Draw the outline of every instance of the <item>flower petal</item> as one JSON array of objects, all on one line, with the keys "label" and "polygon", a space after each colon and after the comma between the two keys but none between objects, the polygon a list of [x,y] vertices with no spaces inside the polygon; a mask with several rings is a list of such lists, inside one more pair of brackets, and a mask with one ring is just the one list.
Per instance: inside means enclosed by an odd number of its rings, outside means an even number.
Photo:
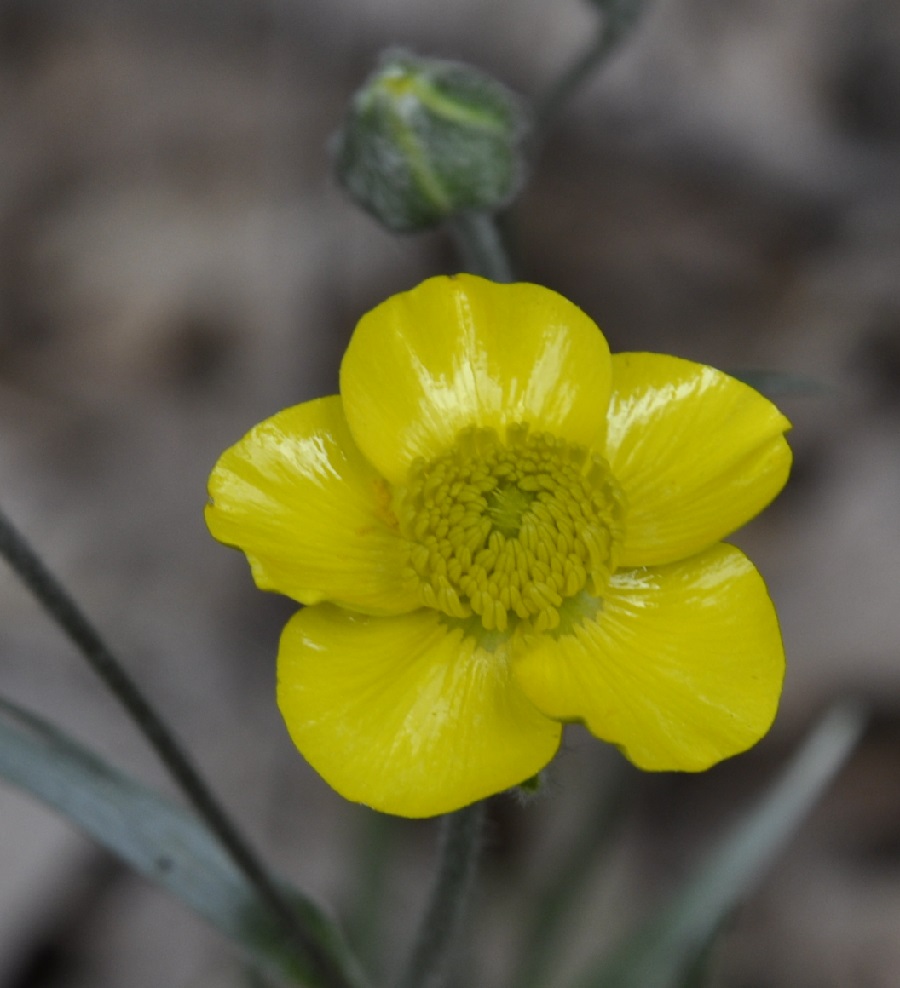
[{"label": "flower petal", "polygon": [[680,564],[617,573],[595,616],[556,640],[545,637],[515,663],[514,675],[530,698],[549,716],[584,721],[593,734],[620,747],[631,761],[646,770],[700,771],[751,746],[765,734],[774,718],[783,680],[784,654],[775,611],[760,575],[746,557],[732,546],[721,544]]},{"label": "flower petal", "polygon": [[471,275],[429,279],[414,289],[390,298],[362,318],[352,338],[341,368],[341,390],[350,430],[367,458],[393,483],[403,483],[410,463],[418,456],[430,459],[449,447],[461,429],[474,426],[501,430],[509,423],[528,422],[535,431],[549,432],[576,444],[595,445],[602,443],[610,384],[610,362],[607,342],[595,324],[577,307],[549,289],[529,284],[496,284]]},{"label": "flower petal", "polygon": [[415,594],[403,587],[404,550],[389,508],[389,488],[357,450],[347,428],[338,396],[293,406],[258,425],[221,456],[210,477],[206,522],[214,538],[245,551],[258,587],[278,591],[308,605],[327,600],[373,613],[401,613],[419,606]]},{"label": "flower petal", "polygon": [[300,752],[333,788],[346,798],[399,816],[422,817],[448,812],[515,785],[533,776],[553,757],[560,740],[560,726],[539,713],[510,679],[507,663],[500,652],[488,653],[459,630],[450,630],[434,611],[424,610],[393,618],[364,617],[325,604],[299,612],[287,625],[280,644],[278,702],[289,731]]},{"label": "flower petal", "polygon": [[783,434],[791,425],[772,403],[750,387],[715,369],[671,356],[641,353],[613,355],[613,394],[610,402],[607,455],[613,474],[625,492],[628,507],[625,541],[619,561],[622,566],[657,565],[686,557],[713,544],[750,520],[774,498],[787,480],[792,454]]}]

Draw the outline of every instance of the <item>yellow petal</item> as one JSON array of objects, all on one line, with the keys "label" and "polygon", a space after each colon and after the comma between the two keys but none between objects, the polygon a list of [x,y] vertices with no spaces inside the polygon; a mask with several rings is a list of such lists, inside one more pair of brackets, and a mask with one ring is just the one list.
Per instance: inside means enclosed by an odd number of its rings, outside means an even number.
[{"label": "yellow petal", "polygon": [[595,445],[602,443],[609,390],[610,366],[608,346],[600,330],[580,309],[549,289],[529,284],[497,284],[469,275],[429,279],[412,290],[392,297],[362,318],[352,338],[341,368],[341,392],[350,429],[367,458],[393,483],[403,483],[410,463],[418,456],[432,458],[450,446],[461,429],[473,426],[501,430],[509,423],[528,422],[533,431],[549,432],[576,444]]},{"label": "yellow petal", "polygon": [[245,551],[258,587],[278,591],[309,605],[326,599],[371,613],[400,613],[418,606],[416,596],[402,586],[403,548],[390,511],[388,487],[358,451],[348,431],[338,397],[328,397],[290,408],[261,423],[221,456],[210,477],[206,522],[214,538]]},{"label": "yellow petal", "polygon": [[446,813],[522,782],[543,768],[558,749],[560,726],[539,713],[511,681],[507,663],[500,652],[489,653],[456,630],[450,631],[435,612],[423,610],[399,617],[377,618],[355,615],[327,604],[299,612],[288,624],[281,639],[278,668],[278,702],[293,741],[314,769],[343,797],[391,813],[414,818]]},{"label": "yellow petal", "polygon": [[783,680],[784,656],[776,615],[762,580],[753,565],[734,546],[718,545],[684,562],[654,569],[639,569],[616,574],[596,616],[555,640],[546,637],[516,662],[515,675],[527,694],[548,716],[584,721],[593,734],[622,748],[627,757],[644,770],[700,771],[753,745],[768,731],[775,714]]},{"label": "yellow petal", "polygon": [[624,491],[628,507],[625,542],[620,560],[622,566],[656,565],[684,558],[719,541],[752,518],[772,500],[787,480],[792,455],[783,434],[791,425],[775,406],[752,388],[712,368],[670,356],[629,352],[613,356],[613,391],[609,409],[608,459],[614,475]]}]

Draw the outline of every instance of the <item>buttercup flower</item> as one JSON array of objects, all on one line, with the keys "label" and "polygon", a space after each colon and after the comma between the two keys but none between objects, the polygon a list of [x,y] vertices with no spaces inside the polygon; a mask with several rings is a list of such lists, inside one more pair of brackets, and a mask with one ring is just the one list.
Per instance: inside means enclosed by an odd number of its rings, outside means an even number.
[{"label": "buttercup flower", "polygon": [[774,720],[785,661],[775,611],[759,573],[739,550],[720,541],[759,512],[784,485],[791,461],[785,416],[753,389],[712,368],[669,356],[644,353],[611,354],[602,333],[582,311],[552,291],[530,284],[501,285],[461,274],[434,278],[375,307],[357,326],[341,366],[340,395],[307,402],[274,415],[225,452],[212,472],[206,520],[214,537],[245,551],[258,587],[283,592],[306,606],[285,627],[278,655],[278,701],[291,737],[311,765],[344,797],[392,813],[418,818],[449,811],[530,779],[554,757],[565,722],[579,721],[643,769],[698,771],[754,745]]}]

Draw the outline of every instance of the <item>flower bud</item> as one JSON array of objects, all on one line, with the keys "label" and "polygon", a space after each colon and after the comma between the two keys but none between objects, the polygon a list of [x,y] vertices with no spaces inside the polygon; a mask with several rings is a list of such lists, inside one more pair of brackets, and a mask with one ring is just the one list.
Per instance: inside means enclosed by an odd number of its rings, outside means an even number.
[{"label": "flower bud", "polygon": [[380,66],[354,96],[346,119],[333,144],[338,177],[357,203],[394,231],[413,231],[433,226],[462,210],[495,211],[507,204],[522,187],[525,171],[522,144],[527,128],[526,110],[518,97],[503,85],[474,68],[454,62],[416,57],[408,52],[393,50],[384,54]]}]

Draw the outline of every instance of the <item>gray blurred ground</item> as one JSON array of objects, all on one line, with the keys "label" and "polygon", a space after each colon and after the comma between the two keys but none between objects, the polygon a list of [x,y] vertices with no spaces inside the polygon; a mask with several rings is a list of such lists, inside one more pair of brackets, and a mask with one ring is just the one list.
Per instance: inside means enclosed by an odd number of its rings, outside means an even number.
[{"label": "gray blurred ground", "polygon": [[[351,920],[358,906],[350,872],[373,834],[370,814],[342,802],[301,762],[282,731],[272,697],[276,637],[292,606],[253,590],[243,560],[210,540],[201,521],[207,473],[220,451],[261,418],[291,403],[336,390],[337,363],[356,318],[376,301],[454,263],[441,237],[395,240],[350,207],[330,180],[325,146],[349,94],[389,43],[478,63],[527,95],[536,94],[584,44],[591,16],[577,0],[459,0],[430,7],[410,0],[240,0],[128,3],[0,1],[0,500],[66,580],[194,752],[242,823],[290,877]],[[570,106],[546,147],[515,219],[524,276],[563,291],[599,321],[615,348],[664,350],[732,369],[759,367],[813,375],[828,385],[822,395],[782,400],[795,425],[796,472],[783,499],[738,538],[764,571],[781,614],[791,668],[776,730],[752,753],[699,778],[643,778],[624,840],[603,882],[596,882],[570,930],[576,958],[591,955],[677,880],[697,851],[751,798],[830,698],[858,692],[873,703],[877,717],[860,753],[729,932],[717,962],[720,984],[745,988],[890,988],[900,981],[900,2],[891,0],[659,0],[636,39]],[[0,787],[0,988],[236,985],[233,956],[217,937],[18,792]],[[42,711],[152,784],[168,785],[128,723],[13,579],[0,575],[0,692]],[[524,809],[502,800],[494,809],[481,931],[496,942],[486,962],[495,969],[514,946],[508,929],[609,768],[603,749],[574,732],[556,767],[549,796]],[[390,920],[380,936],[388,964],[426,888],[433,824],[391,825]]]}]

